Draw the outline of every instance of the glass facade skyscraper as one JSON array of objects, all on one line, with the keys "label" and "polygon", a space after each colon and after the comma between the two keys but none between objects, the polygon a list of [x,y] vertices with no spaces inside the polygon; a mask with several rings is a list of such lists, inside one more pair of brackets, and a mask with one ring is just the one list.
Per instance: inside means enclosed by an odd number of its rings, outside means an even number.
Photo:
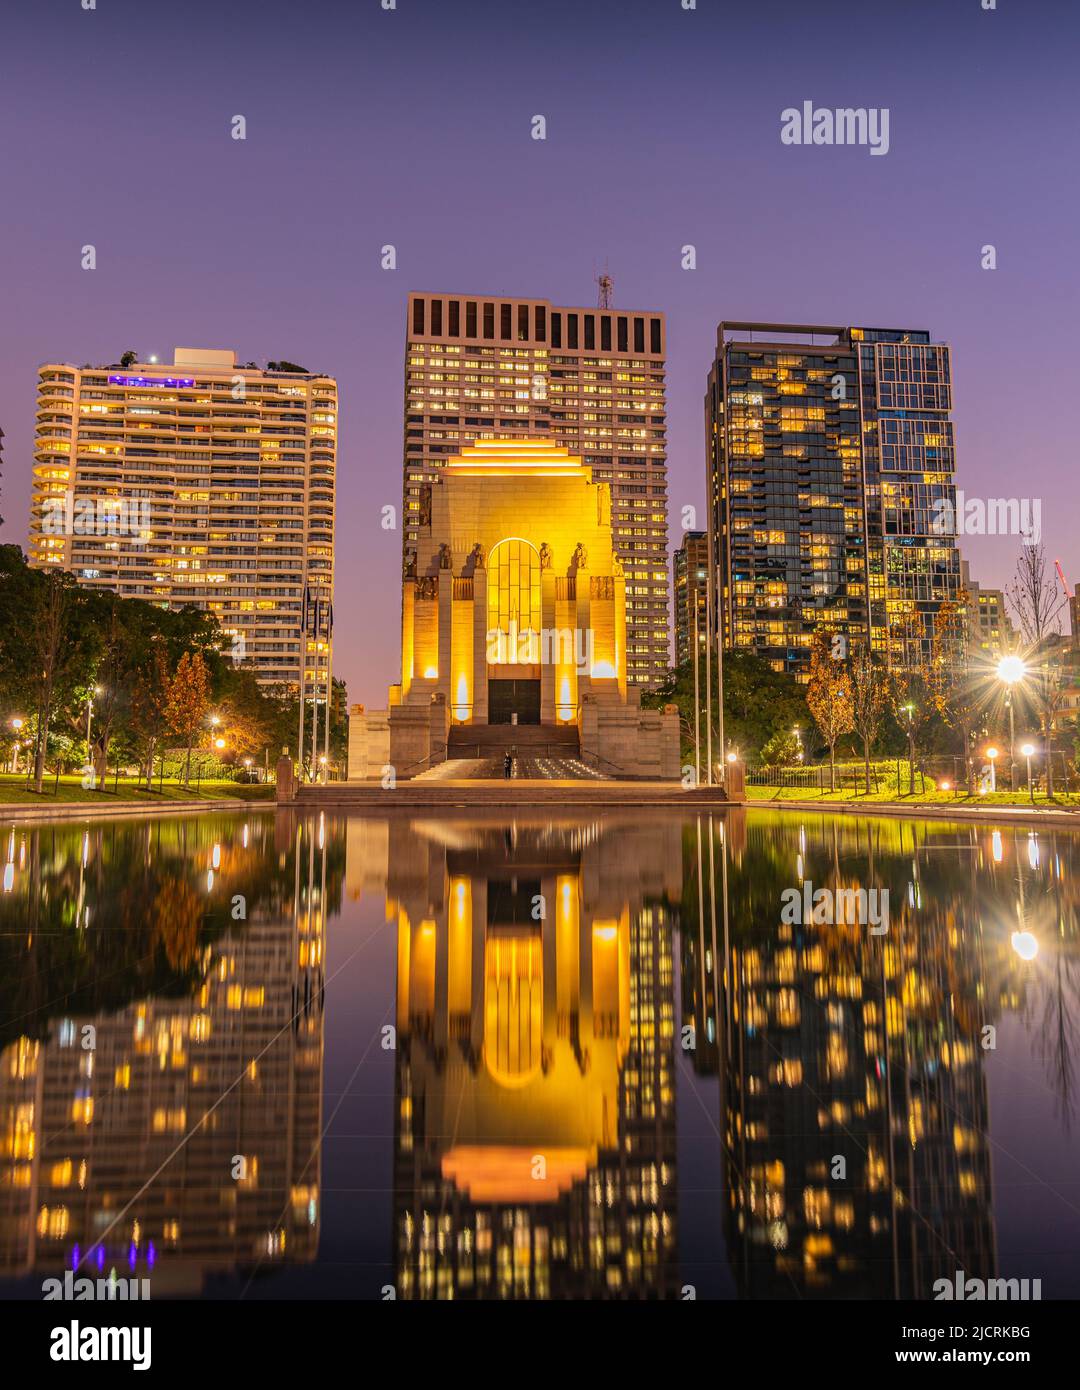
[{"label": "glass facade skyscraper", "polygon": [[922,330],[721,322],[705,400],[709,497],[709,542],[724,645],[757,650],[776,669],[805,676],[813,631],[820,623],[870,645],[893,666],[906,666],[928,651],[936,611],[959,592],[960,557],[955,544],[955,499],[950,350]]}]

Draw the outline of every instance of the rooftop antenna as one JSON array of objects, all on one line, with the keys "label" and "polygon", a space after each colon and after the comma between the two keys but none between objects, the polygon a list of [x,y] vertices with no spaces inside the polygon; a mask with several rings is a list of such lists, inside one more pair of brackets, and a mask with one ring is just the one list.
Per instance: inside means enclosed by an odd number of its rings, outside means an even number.
[{"label": "rooftop antenna", "polygon": [[597,276],[598,292],[597,307],[603,309],[613,309],[613,293],[614,287],[613,280],[605,266],[605,270]]}]

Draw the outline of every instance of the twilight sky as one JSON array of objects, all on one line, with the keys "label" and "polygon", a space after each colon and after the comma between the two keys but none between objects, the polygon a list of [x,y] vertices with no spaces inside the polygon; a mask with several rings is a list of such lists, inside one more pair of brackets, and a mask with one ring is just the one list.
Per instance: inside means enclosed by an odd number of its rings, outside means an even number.
[{"label": "twilight sky", "polygon": [[[376,0],[102,0],[88,13],[74,0],[0,6],[0,425],[5,432],[1,541],[26,542],[36,368],[41,361],[112,362],[128,347],[169,360],[174,345],[235,348],[242,361],[284,357],[340,378],[335,672],[348,680],[350,698],[380,705],[397,674],[400,534],[380,530],[380,507],[401,502],[404,303],[409,289],[531,296],[588,306],[605,261],[615,279],[615,306],[668,313],[670,517],[704,500],[703,388],[720,317],[926,328],[952,345],[959,486],[968,497],[1039,497],[1047,552],[1080,582],[1080,485],[1067,401],[1075,398],[1079,121],[1075,69],[1080,16],[1069,0],[929,0],[705,0],[687,12],[678,0],[399,0],[391,13]],[[780,144],[781,110],[803,104],[890,109],[890,152]],[[999,585],[1010,577],[1018,544],[1013,536],[963,540],[977,579]],[[383,243],[397,246],[397,271],[379,268]],[[96,245],[98,269],[80,270],[80,247]],[[680,269],[680,247],[697,246],[697,270]],[[247,117],[247,141],[229,138],[233,115]],[[547,117],[547,141],[529,138],[534,114]],[[998,270],[980,269],[980,249],[996,246]]]}]

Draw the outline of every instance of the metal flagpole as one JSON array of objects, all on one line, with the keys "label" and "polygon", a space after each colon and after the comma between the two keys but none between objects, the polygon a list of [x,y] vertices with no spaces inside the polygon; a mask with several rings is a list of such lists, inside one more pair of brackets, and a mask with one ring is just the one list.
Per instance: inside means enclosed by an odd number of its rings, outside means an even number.
[{"label": "metal flagpole", "polygon": [[305,718],[307,648],[307,633],[309,590],[305,580],[302,602],[302,608],[300,628],[300,649],[299,718],[298,751],[298,778],[303,781],[304,732]]},{"label": "metal flagpole", "polygon": [[327,700],[324,724],[324,755],[326,760],[325,764],[328,778],[330,741],[330,720],[332,705],[332,642],[333,620],[333,608],[332,599],[327,601],[327,649],[326,662]]},{"label": "metal flagpole", "polygon": [[723,701],[724,695],[723,670],[723,626],[720,595],[721,588],[719,572],[717,573],[715,586],[716,598],[717,661],[718,705],[717,713],[718,727],[719,755],[722,765],[723,779],[726,785],[727,766],[725,738]]},{"label": "metal flagpole", "polygon": [[315,654],[311,751],[311,782],[317,781],[319,732],[318,731],[319,701],[319,670],[320,664],[319,649],[321,597],[316,596],[314,607],[314,634]]},{"label": "metal flagpole", "polygon": [[696,785],[700,785],[700,710],[699,677],[700,646],[699,637],[699,615],[696,589],[692,596],[694,607],[693,641],[694,677],[694,732],[695,754]]},{"label": "metal flagpole", "polygon": [[713,785],[712,734],[712,694],[711,657],[713,614],[712,596],[714,579],[712,566],[710,561],[709,572],[706,588],[706,651],[705,675],[706,695],[706,727],[707,785]]}]

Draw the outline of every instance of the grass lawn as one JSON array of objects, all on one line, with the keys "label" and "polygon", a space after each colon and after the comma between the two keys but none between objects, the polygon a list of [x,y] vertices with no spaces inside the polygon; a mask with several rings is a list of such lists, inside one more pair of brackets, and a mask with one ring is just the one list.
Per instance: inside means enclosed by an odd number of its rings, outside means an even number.
[{"label": "grass lawn", "polygon": [[[931,805],[950,805],[970,808],[992,806],[1031,807],[1032,803],[1026,791],[1002,791],[973,796],[929,789],[909,795],[882,788],[878,793],[856,794],[851,787],[822,794],[815,788],[749,786],[746,791],[747,799],[756,802],[804,801],[809,802],[845,802],[862,804]],[[1080,806],[1080,795],[1057,793],[1049,801],[1043,792],[1035,792],[1034,806],[1056,809]]]},{"label": "grass lawn", "polygon": [[46,809],[50,806],[75,803],[104,806],[116,801],[143,801],[149,803],[184,800],[212,802],[227,799],[246,801],[273,800],[274,785],[202,781],[197,790],[194,783],[188,788],[166,780],[159,793],[158,782],[154,781],[154,791],[150,793],[130,779],[121,778],[116,786],[111,776],[106,783],[104,791],[84,789],[81,775],[61,776],[58,787],[54,773],[46,776],[42,795],[26,790],[26,775],[0,774],[0,804],[32,805]]}]

